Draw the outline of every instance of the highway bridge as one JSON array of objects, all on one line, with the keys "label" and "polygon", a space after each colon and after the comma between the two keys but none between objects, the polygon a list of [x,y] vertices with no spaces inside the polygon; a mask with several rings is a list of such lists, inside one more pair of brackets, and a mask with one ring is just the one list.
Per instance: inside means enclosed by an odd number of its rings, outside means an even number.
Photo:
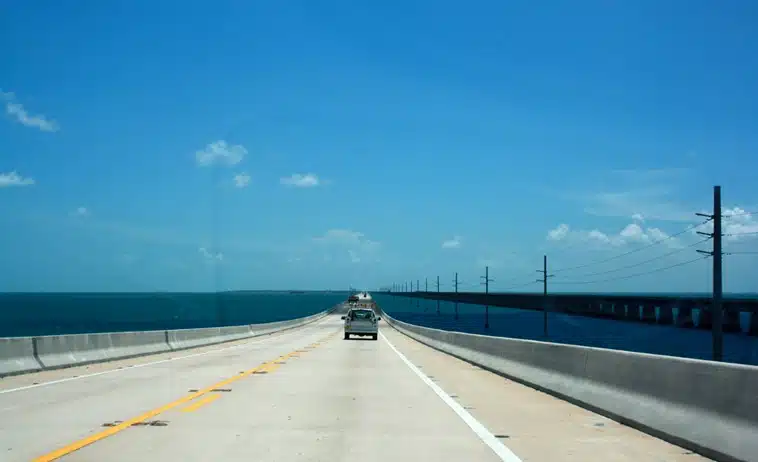
[{"label": "highway bridge", "polygon": [[0,415],[0,460],[5,461],[326,461],[631,461],[758,460],[758,368],[571,346],[443,332],[402,324],[383,313],[379,341],[343,340],[341,315],[347,308],[343,305],[307,319],[270,325],[249,326],[231,332],[201,330],[160,332],[151,354],[129,353],[143,342],[129,337],[68,336],[0,341]]}]

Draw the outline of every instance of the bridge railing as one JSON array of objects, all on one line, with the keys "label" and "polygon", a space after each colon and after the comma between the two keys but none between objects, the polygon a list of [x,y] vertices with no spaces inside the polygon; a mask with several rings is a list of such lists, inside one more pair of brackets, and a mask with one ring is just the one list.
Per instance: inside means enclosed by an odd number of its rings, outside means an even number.
[{"label": "bridge railing", "polygon": [[192,329],[163,330],[132,332],[121,332],[0,338],[0,377],[44,370],[55,369],[174,351],[229,342],[273,333],[302,326],[315,321],[338,309],[339,305],[309,316],[291,320],[260,324]]}]

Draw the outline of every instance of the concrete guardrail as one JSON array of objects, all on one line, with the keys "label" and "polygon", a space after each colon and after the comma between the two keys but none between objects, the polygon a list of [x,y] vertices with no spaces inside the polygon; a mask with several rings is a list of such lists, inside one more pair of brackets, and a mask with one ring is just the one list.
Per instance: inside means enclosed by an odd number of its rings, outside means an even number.
[{"label": "concrete guardrail", "polygon": [[336,310],[338,306],[316,314],[298,319],[261,324],[193,329],[101,333],[0,338],[0,377],[108,361],[206,346],[265,335],[302,326],[318,320]]},{"label": "concrete guardrail", "polygon": [[398,321],[383,312],[383,319],[400,332],[424,344],[513,380],[558,397],[713,459],[728,461],[758,461],[758,367],[562,344],[470,334],[427,328]]}]

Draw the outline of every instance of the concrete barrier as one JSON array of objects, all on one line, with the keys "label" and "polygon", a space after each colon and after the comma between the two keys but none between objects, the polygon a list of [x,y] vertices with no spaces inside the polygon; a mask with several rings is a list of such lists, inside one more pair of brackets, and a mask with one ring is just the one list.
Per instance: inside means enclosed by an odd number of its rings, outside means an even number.
[{"label": "concrete barrier", "polygon": [[53,369],[93,363],[117,359],[123,359],[150,354],[170,351],[166,338],[165,331],[146,331],[142,332],[124,332],[44,336],[35,338],[38,357],[43,369]]},{"label": "concrete barrier", "polygon": [[383,319],[400,332],[434,348],[519,382],[561,398],[716,460],[733,461],[758,461],[758,367],[534,341],[451,332],[408,324],[383,313]]},{"label": "concrete barrier", "polygon": [[249,325],[237,326],[194,329],[185,329],[166,331],[169,346],[171,350],[180,350],[210,345],[232,341],[253,336],[252,332]]},{"label": "concrete barrier", "polygon": [[25,337],[0,338],[0,377],[50,369],[55,369],[128,358],[218,344],[277,332],[302,326],[318,320],[334,311],[337,307],[305,317],[304,318],[263,324],[221,327],[200,329],[188,329],[133,332],[122,332]]},{"label": "concrete barrier", "polygon": [[41,366],[35,358],[34,341],[33,337],[18,337],[14,338],[0,338],[0,376],[18,374],[41,370]]}]

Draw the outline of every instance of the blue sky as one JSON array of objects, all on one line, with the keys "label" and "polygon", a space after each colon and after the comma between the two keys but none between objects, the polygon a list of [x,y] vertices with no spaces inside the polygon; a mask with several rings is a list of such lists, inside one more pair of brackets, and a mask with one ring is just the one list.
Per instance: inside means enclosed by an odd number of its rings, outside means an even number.
[{"label": "blue sky", "polygon": [[758,251],[758,198],[755,175],[758,170],[758,60],[758,3],[747,1],[584,1],[516,2],[386,1],[363,7],[352,1],[224,2],[91,2],[8,1],[0,13],[0,86],[3,114],[0,124],[0,290],[185,290],[373,287],[441,275],[442,290],[449,290],[456,270],[464,290],[479,289],[478,279],[488,265],[493,289],[540,290],[533,281],[547,253],[555,291],[711,291],[709,259],[647,275],[637,275],[698,258],[695,248],[710,250],[710,241],[688,248],[702,237],[686,229],[699,223],[695,213],[710,211],[713,185],[722,184],[726,234],[725,290],[757,291],[757,256],[737,252]]}]

